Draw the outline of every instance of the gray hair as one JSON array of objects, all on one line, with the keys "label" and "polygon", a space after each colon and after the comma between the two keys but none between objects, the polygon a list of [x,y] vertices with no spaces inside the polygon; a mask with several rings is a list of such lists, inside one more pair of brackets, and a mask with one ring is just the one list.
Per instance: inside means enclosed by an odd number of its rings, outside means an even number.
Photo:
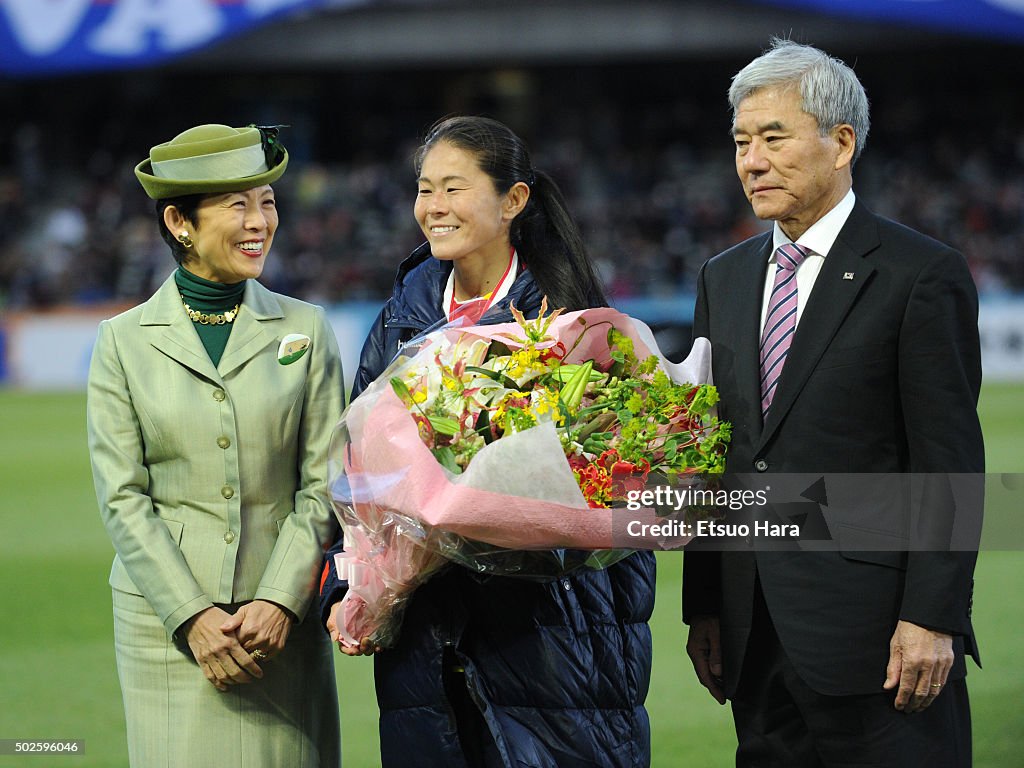
[{"label": "gray hair", "polygon": [[735,120],[740,103],[756,91],[765,88],[799,88],[802,110],[816,119],[822,136],[826,136],[832,128],[846,123],[853,127],[856,142],[851,165],[856,162],[865,146],[870,127],[869,106],[865,91],[853,70],[843,62],[814,47],[779,38],[773,38],[769,50],[749,63],[733,77],[728,96]]}]

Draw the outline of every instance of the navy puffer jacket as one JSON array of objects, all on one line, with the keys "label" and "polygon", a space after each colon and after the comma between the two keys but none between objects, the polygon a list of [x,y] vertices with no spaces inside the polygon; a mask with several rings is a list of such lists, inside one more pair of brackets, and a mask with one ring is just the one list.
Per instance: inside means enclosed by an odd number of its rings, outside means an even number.
[{"label": "navy puffer jacket", "polygon": [[[652,654],[649,620],[654,606],[655,560],[651,552],[638,552],[604,571],[586,571],[545,582],[499,577],[482,577],[464,568],[452,566],[418,589],[407,609],[397,646],[375,656],[375,681],[380,712],[380,736],[383,768],[458,768],[466,766],[442,678],[442,664],[446,651],[461,662],[472,698],[480,708],[507,768],[636,768],[650,765],[650,729],[644,702],[648,691]],[[404,342],[442,319],[441,298],[452,264],[433,259],[423,245],[401,265],[393,296],[386,304],[364,346],[353,397],[384,370]],[[509,301],[531,318],[539,311],[541,295],[528,270],[519,275],[506,299],[493,307],[485,322],[510,322]],[[328,574],[321,593],[322,616],[326,619],[330,606],[344,595],[345,584],[338,581],[332,565],[334,549],[328,556]]]}]

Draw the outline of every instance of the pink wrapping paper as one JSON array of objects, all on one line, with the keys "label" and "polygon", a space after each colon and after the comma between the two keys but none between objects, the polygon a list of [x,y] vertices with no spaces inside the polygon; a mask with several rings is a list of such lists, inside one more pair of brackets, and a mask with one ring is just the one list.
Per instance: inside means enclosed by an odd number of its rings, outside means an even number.
[{"label": "pink wrapping paper", "polygon": [[[390,385],[390,378],[434,358],[436,344],[466,344],[475,339],[498,340],[510,348],[520,346],[505,335],[522,336],[523,328],[514,323],[457,329],[445,327],[425,337],[413,358],[401,356],[344,412],[331,447],[332,497],[346,537],[346,552],[338,558],[339,574],[347,574],[350,588],[342,607],[342,637],[349,645],[368,635],[385,646],[394,641],[404,602],[416,587],[447,563],[442,552],[451,545],[453,535],[512,550],[609,549],[613,547],[613,519],[622,524],[622,510],[589,508],[568,464],[553,424],[543,424],[488,444],[472,460],[464,473],[456,476],[441,466],[419,437],[417,425]],[[594,309],[565,314],[555,319],[547,332],[570,349],[563,362],[570,363],[594,360],[599,368],[611,365],[606,334],[611,324],[632,339],[638,359],[660,353],[648,327],[612,309]],[[677,366],[663,360],[663,367],[674,381],[701,384],[710,380],[710,344],[700,338],[687,360]],[[659,520],[651,509],[627,513],[629,519],[651,524]],[[631,539],[637,548],[665,548],[664,539]],[[585,316],[589,329],[579,338],[584,328],[580,319]],[[680,546],[686,541],[675,539],[671,546]]]}]

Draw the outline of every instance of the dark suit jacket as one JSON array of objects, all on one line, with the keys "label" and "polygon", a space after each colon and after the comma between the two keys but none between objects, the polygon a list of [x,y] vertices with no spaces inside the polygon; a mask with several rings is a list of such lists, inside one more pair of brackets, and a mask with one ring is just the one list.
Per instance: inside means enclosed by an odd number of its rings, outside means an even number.
[{"label": "dark suit jacket", "polygon": [[[976,407],[981,378],[976,290],[963,257],[947,246],[871,213],[858,201],[826,259],[802,314],[769,415],[762,425],[759,383],[759,321],[772,238],[771,232],[753,237],[710,260],[700,272],[693,334],[712,341],[714,380],[721,394],[720,416],[733,424],[733,437],[727,460],[729,473],[983,473],[984,451]],[[964,648],[977,658],[969,614],[975,553],[958,551],[762,551],[757,546],[728,553],[698,549],[684,556],[684,621],[703,613],[721,617],[726,693],[734,694],[749,637],[756,573],[781,642],[803,680],[820,693],[837,695],[879,692],[884,679],[891,635],[899,618],[956,635],[957,661],[950,677],[965,675]],[[925,501],[924,519],[940,511]]]}]

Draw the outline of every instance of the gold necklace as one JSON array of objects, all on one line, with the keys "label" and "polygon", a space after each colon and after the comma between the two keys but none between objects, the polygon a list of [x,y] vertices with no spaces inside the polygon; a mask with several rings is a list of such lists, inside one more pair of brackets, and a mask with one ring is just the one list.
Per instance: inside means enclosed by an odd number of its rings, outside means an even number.
[{"label": "gold necklace", "polygon": [[191,308],[182,296],[183,305],[190,319],[195,322],[205,325],[220,325],[232,323],[236,317],[241,304],[236,304],[232,309],[222,313],[210,314],[200,312]]}]

